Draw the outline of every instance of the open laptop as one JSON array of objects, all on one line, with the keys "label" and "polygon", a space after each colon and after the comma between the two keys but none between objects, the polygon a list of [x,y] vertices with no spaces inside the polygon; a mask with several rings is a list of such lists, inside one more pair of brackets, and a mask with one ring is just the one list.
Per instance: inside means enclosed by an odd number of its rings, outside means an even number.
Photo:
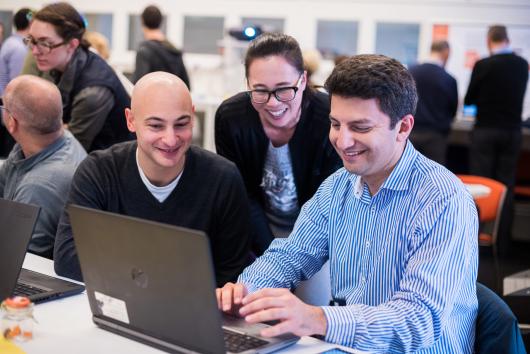
[{"label": "open laptop", "polygon": [[[228,353],[267,353],[295,343],[299,338],[291,334],[270,339],[258,336],[265,324],[249,325],[242,319],[225,316],[218,310],[215,295],[215,282],[208,238],[201,232],[92,209],[71,205],[68,208],[81,267],[94,322],[101,327],[119,334],[170,352]],[[238,342],[226,346],[226,342]]]},{"label": "open laptop", "polygon": [[10,296],[16,295],[29,297],[35,304],[66,296],[77,294],[85,290],[82,285],[77,284],[28,270],[22,268],[27,248],[33,232],[40,210],[37,206],[11,201],[0,198],[0,225],[2,229],[0,239],[0,301]]}]

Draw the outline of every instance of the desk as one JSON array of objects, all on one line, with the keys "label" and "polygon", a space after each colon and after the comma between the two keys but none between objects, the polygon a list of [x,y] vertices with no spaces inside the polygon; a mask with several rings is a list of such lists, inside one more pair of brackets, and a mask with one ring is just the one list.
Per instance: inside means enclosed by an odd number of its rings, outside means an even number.
[{"label": "desk", "polygon": [[[92,322],[92,317],[85,291],[81,294],[41,304],[35,306],[34,317],[39,322],[35,324],[33,340],[18,345],[29,354],[50,353],[75,353],[79,354],[88,353],[162,353],[162,351],[101,329]],[[303,337],[298,343],[285,349],[281,353],[303,354],[318,353],[337,346],[309,337]],[[55,276],[52,261],[28,253],[23,264],[24,268]],[[361,353],[347,348],[342,348],[353,353]]]},{"label": "desk", "polygon": [[[474,120],[466,119],[455,119],[452,124],[451,129],[449,136],[449,144],[464,146],[469,146],[469,142],[470,140],[469,135],[472,129],[474,124]],[[530,129],[526,127],[522,127],[522,136],[521,151],[530,151]]]}]

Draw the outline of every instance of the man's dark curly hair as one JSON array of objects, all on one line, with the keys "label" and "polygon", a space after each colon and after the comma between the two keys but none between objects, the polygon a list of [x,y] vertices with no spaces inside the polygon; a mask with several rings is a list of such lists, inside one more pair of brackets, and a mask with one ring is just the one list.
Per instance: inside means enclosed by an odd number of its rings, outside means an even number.
[{"label": "man's dark curly hair", "polygon": [[330,96],[334,95],[346,98],[376,99],[381,111],[390,117],[390,129],[394,128],[398,121],[408,114],[414,115],[418,98],[414,80],[406,68],[399,61],[382,55],[367,54],[353,56],[338,64],[326,81],[325,86]]}]

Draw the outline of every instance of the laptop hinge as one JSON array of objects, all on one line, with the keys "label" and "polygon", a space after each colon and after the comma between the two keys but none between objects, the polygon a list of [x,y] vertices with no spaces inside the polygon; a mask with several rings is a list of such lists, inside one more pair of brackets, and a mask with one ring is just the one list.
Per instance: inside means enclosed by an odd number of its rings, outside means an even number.
[{"label": "laptop hinge", "polygon": [[163,347],[168,349],[172,351],[176,351],[180,353],[191,354],[200,354],[200,352],[193,351],[157,338],[139,332],[132,329],[104,319],[93,315],[93,321],[98,325],[109,328],[109,329],[113,329],[126,335],[137,338],[142,341],[152,343],[157,346]]}]

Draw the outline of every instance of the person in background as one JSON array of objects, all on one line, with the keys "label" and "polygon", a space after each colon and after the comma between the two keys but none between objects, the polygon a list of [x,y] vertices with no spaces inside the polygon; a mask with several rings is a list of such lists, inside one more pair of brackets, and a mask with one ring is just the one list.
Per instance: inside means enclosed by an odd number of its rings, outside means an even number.
[{"label": "person in background", "polygon": [[[68,199],[69,203],[169,224],[204,231],[209,239],[218,286],[234,280],[248,262],[249,249],[248,234],[249,212],[242,179],[234,164],[219,156],[191,144],[194,118],[194,110],[189,91],[183,81],[173,74],[162,72],[154,72],[146,75],[137,82],[133,91],[131,109],[126,109],[126,120],[129,129],[137,134],[137,140],[114,145],[108,149],[91,153],[79,167],[74,177]],[[55,241],[54,264],[57,274],[77,279],[82,278],[67,210],[65,210],[60,222]]]},{"label": "person in background", "polygon": [[[370,352],[425,353],[473,353],[477,310],[476,282],[478,263],[478,219],[473,199],[459,179],[445,168],[417,152],[407,139],[414,125],[413,116],[417,100],[415,83],[407,69],[396,60],[380,55],[357,55],[337,65],[324,85],[331,96],[329,137],[345,166],[326,179],[312,198],[303,207],[289,238],[274,240],[269,249],[240,275],[237,284],[229,283],[216,291],[219,309],[243,316],[246,321],[253,323],[277,320],[275,326],[262,330],[261,335],[274,336],[289,332],[299,335],[319,335],[327,341]],[[289,291],[302,280],[312,277],[329,258],[334,306],[311,306],[301,301]]]},{"label": "person in background", "polygon": [[464,100],[464,105],[476,105],[477,109],[476,120],[470,137],[469,170],[471,174],[487,177],[500,181],[507,186],[508,190],[506,195],[505,204],[499,227],[498,251],[502,255],[506,255],[509,251],[510,246],[513,200],[513,191],[516,179],[517,166],[522,140],[522,115],[523,103],[529,75],[529,66],[527,61],[514,53],[511,47],[506,27],[502,25],[494,25],[489,28],[487,35],[487,44],[490,56],[476,62],[473,68],[467,92]]},{"label": "person in background", "polygon": [[106,61],[108,61],[110,57],[110,52],[108,39],[102,34],[98,32],[92,31],[86,31],[84,35],[84,39],[86,39],[90,45],[90,49],[92,50]]},{"label": "person in background", "polygon": [[176,75],[183,80],[190,90],[190,84],[187,72],[183,60],[181,51],[168,41],[161,29],[163,18],[161,13],[158,7],[152,5],[145,8],[141,15],[142,27],[145,40],[141,42],[137,51],[136,57],[135,69],[132,80],[134,84],[143,76],[148,73],[156,71],[162,71],[172,73]]},{"label": "person in background", "polygon": [[14,78],[20,74],[24,61],[24,59],[28,51],[23,42],[23,38],[28,35],[31,15],[32,11],[28,8],[23,8],[18,10],[13,17],[13,23],[16,31],[9,37],[5,40],[0,50],[0,96],[2,98],[6,85]]},{"label": "person in background", "polygon": [[322,57],[319,51],[315,49],[307,49],[303,51],[304,69],[307,74],[307,80],[310,86],[316,89],[324,87],[320,84],[315,83],[313,75],[319,70],[320,64]]},{"label": "person in background", "polygon": [[60,91],[63,101],[63,120],[71,132],[88,151],[106,148],[116,143],[132,139],[131,135],[127,129],[123,114],[124,110],[130,103],[130,99],[115,73],[105,61],[97,55],[88,50],[89,44],[83,37],[85,30],[85,22],[81,15],[70,4],[63,2],[58,2],[46,6],[34,14],[28,37],[25,40],[33,55],[40,71],[49,71]]},{"label": "person in background", "polygon": [[62,126],[62,102],[59,90],[50,82],[34,76],[23,75],[14,79],[7,85],[3,99],[4,103],[2,110],[4,123],[8,131],[17,143],[6,160],[0,167],[0,198],[41,206],[40,213],[28,248],[30,252],[52,259],[55,235],[74,173],[78,165],[86,156],[86,152],[76,139]]},{"label": "person in background", "polygon": [[416,83],[419,98],[415,121],[414,129],[411,134],[410,139],[417,150],[429,158],[445,166],[448,140],[451,124],[456,114],[458,106],[458,93],[456,79],[445,70],[445,66],[449,57],[450,49],[448,42],[444,40],[432,42],[430,57],[426,62],[413,66],[409,69]]},{"label": "person in background", "polygon": [[300,48],[295,39],[287,35],[275,33],[267,33],[261,35],[251,42],[246,54],[245,69],[249,91],[242,92],[224,101],[217,110],[215,120],[215,139],[217,152],[235,163],[243,177],[251,207],[251,219],[253,250],[256,255],[261,255],[275,237],[285,237],[289,235],[302,205],[313,196],[319,185],[331,174],[341,166],[339,158],[331,145],[327,134],[329,127],[329,98],[327,94],[315,91],[309,86]]}]

